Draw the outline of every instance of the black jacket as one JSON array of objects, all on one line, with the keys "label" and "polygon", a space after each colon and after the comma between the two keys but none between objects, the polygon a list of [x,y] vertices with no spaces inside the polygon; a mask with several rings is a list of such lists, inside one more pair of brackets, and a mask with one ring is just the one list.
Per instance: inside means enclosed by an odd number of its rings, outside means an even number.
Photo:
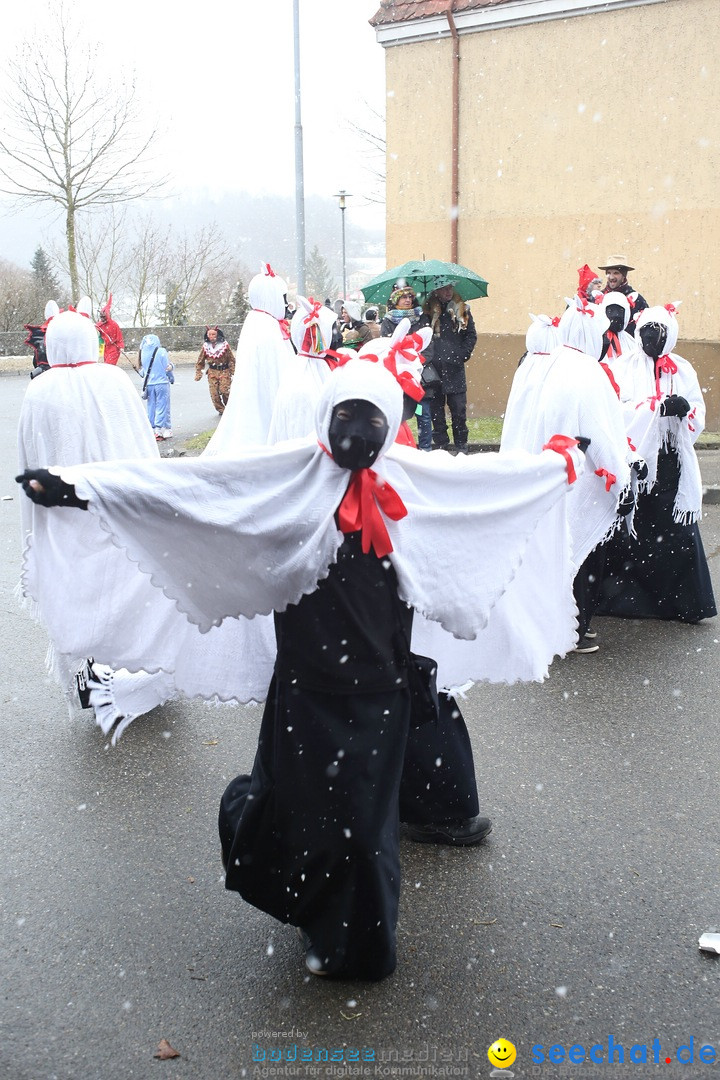
[{"label": "black jacket", "polygon": [[[439,335],[433,336],[432,343],[433,347],[432,360],[442,380],[442,393],[447,394],[464,393],[467,389],[465,366],[471,355],[477,340],[477,334],[471,312],[467,311],[468,317],[467,326],[461,329],[455,329],[456,323],[448,308],[453,302],[448,305],[444,305],[442,313],[439,318]],[[415,329],[432,325],[430,314],[424,314]]]}]

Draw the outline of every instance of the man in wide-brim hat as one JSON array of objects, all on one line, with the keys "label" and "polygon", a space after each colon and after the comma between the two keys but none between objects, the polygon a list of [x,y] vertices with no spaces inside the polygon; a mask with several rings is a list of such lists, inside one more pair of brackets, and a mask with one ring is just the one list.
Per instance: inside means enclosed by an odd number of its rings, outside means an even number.
[{"label": "man in wide-brim hat", "polygon": [[603,293],[619,292],[628,297],[632,310],[632,317],[626,328],[627,332],[634,335],[636,319],[640,312],[648,306],[648,302],[630,284],[627,279],[627,274],[635,269],[623,255],[616,255],[608,258],[605,265],[600,265],[599,269],[606,273],[606,282]]}]

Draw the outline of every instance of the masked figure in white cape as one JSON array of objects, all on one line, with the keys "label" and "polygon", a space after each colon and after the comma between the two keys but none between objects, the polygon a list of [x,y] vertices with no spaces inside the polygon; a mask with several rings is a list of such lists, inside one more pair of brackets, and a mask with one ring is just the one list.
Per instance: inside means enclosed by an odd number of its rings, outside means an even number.
[{"label": "masked figure in white cape", "polygon": [[627,330],[633,316],[632,297],[619,292],[603,293],[600,305],[608,321],[608,325],[603,335],[603,347],[600,359],[606,362],[610,365],[624,354],[628,355],[635,350],[635,341],[633,337]]},{"label": "masked figure in white cape", "polygon": [[610,361],[623,406],[629,443],[647,464],[647,476],[643,482],[636,513],[629,520],[631,531],[616,535],[609,545],[599,612],[623,617],[673,619],[693,623],[716,614],[713,590],[698,525],[702,515],[702,482],[694,443],[704,428],[705,406],[697,376],[690,362],[673,352],[678,338],[677,304],[642,309],[637,321],[634,350]]},{"label": "masked figure in white cape", "polygon": [[205,451],[206,456],[231,456],[241,447],[267,444],[275,401],[280,384],[292,370],[295,359],[285,318],[287,290],[287,283],[275,273],[269,264],[263,264],[260,273],[251,279],[248,288],[248,297],[251,307],[242,328],[236,353],[236,362],[231,395],[214,434]]},{"label": "masked figure in white cape", "polygon": [[[397,380],[382,364],[356,359],[338,368],[325,385],[316,414],[317,439],[249,451],[234,459],[109,463],[23,476],[25,492],[53,507],[87,507],[128,557],[102,585],[110,598],[138,568],[204,632],[231,618],[276,612],[278,651],[253,774],[233,781],[223,799],[220,822],[228,885],[255,905],[303,930],[309,970],[346,978],[382,978],[393,970],[400,879],[398,848],[399,786],[411,709],[407,672],[413,608],[464,641],[466,677],[493,678],[496,650],[483,648],[507,597],[515,601],[505,614],[526,633],[527,619],[543,625],[542,656],[530,659],[523,649],[509,659],[503,675],[526,677],[530,668],[572,648],[575,626],[567,532],[553,512],[584,463],[574,440],[561,438],[539,456],[520,452],[455,459],[392,445],[402,417],[402,394]],[[90,633],[95,656],[113,652],[117,629],[76,608],[74,621]],[[72,584],[61,579],[57,588],[72,597]],[[51,519],[73,511],[51,508]]]},{"label": "masked figure in white cape", "polygon": [[578,650],[597,651],[593,637],[587,638],[595,601],[594,587],[603,553],[602,545],[619,525],[618,504],[630,483],[631,476],[622,410],[604,367],[598,363],[607,322],[599,306],[587,304],[579,297],[568,301],[568,306],[559,323],[558,331],[563,344],[552,348],[552,322],[545,316],[533,317],[526,339],[527,354],[515,373],[503,424],[501,451],[524,449],[537,453],[555,431],[578,432],[591,440],[587,452],[587,468],[565,501],[572,539],[572,558],[576,573],[575,593],[579,611]]}]

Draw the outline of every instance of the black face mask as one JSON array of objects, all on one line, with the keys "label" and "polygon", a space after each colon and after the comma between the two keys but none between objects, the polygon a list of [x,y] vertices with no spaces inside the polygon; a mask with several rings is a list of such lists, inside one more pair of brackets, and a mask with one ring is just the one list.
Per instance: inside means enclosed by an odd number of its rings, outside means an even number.
[{"label": "black face mask", "polygon": [[605,307],[605,311],[609,321],[609,330],[618,335],[624,328],[624,321],[625,312],[621,305],[612,304]]},{"label": "black face mask", "polygon": [[667,340],[667,328],[661,324],[650,322],[642,326],[638,332],[644,352],[649,356],[656,359],[663,355]]},{"label": "black face mask", "polygon": [[385,415],[373,403],[360,399],[351,399],[338,404],[333,408],[329,430],[329,443],[333,458],[340,467],[352,470],[368,468],[375,462],[384,444],[389,428]]}]

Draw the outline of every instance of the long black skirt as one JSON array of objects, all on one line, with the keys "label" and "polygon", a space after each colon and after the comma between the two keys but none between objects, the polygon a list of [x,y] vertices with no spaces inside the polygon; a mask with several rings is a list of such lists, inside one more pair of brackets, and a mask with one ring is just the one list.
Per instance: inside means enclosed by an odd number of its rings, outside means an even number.
[{"label": "long black skirt", "polygon": [[679,481],[679,460],[674,450],[659,453],[656,485],[651,492],[640,496],[635,517],[636,538],[629,537],[625,530],[615,534],[606,545],[605,569],[597,613],[628,618],[653,618],[694,623],[717,614],[708,566],[697,524],[679,524],[673,520],[673,509]]},{"label": "long black skirt", "polygon": [[252,776],[239,776],[225,789],[218,824],[226,867],[226,888],[238,891],[245,900],[279,920],[303,928],[324,971],[343,978],[382,979],[396,967],[396,929],[400,884],[398,799],[409,724],[410,700],[407,689],[375,694],[338,695],[309,692],[273,679],[266,704]]}]

